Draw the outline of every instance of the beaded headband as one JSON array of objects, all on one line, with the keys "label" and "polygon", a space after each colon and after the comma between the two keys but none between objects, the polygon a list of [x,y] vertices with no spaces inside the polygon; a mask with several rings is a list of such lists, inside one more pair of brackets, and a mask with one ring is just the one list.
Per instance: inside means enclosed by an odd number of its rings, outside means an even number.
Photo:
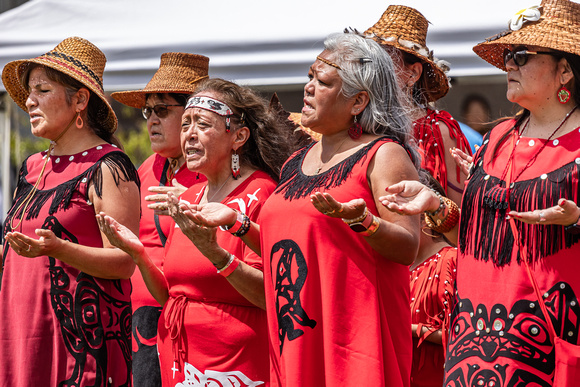
[{"label": "beaded headband", "polygon": [[342,68],[336,64],[320,56],[317,56],[317,59],[324,63],[333,67],[337,69],[342,70]]},{"label": "beaded headband", "polygon": [[220,101],[209,97],[201,96],[194,96],[188,100],[184,110],[191,108],[199,108],[213,112],[221,116],[225,116],[226,120],[226,131],[229,132],[230,128],[230,118],[233,112],[229,106],[224,103]]}]

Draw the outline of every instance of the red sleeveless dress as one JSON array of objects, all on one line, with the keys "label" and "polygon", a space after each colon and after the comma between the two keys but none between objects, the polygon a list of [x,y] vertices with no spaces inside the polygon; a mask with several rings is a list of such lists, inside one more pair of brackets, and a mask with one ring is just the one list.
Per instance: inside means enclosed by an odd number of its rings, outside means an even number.
[{"label": "red sleeveless dress", "polygon": [[[131,368],[130,331],[131,325],[130,280],[112,280],[93,277],[59,260],[49,256],[26,258],[16,254],[6,242],[4,249],[4,269],[0,294],[0,381],[3,386],[131,386]],[[59,238],[86,246],[102,247],[102,239],[95,217],[95,210],[88,198],[88,186],[93,183],[98,196],[101,191],[101,170],[103,163],[115,170],[117,179],[139,182],[136,170],[127,156],[109,144],[95,147],[74,155],[52,156],[47,164],[39,186],[28,207],[23,220],[15,230],[37,239],[34,229],[51,229]],[[15,198],[7,217],[4,232],[10,231],[12,217],[36,182],[45,161],[44,152],[28,157],[21,169]]]},{"label": "red sleeveless dress", "polygon": [[273,371],[271,378],[272,385],[290,387],[313,386],[409,386],[412,352],[411,341],[409,297],[409,267],[385,260],[362,237],[351,230],[341,219],[328,217],[316,210],[310,201],[310,194],[317,191],[329,192],[337,201],[345,202],[357,198],[364,198],[371,213],[378,214],[367,179],[368,165],[379,147],[391,139],[379,138],[328,171],[314,176],[302,174],[302,162],[311,146],[298,151],[287,162],[282,170],[281,181],[276,191],[266,202],[260,218],[266,296]]}]

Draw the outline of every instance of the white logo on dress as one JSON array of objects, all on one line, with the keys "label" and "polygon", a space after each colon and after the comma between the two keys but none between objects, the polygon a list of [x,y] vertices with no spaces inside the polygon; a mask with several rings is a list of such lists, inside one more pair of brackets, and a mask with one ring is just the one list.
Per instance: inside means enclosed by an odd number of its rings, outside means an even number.
[{"label": "white logo on dress", "polygon": [[254,382],[241,372],[239,371],[222,372],[207,370],[203,373],[202,373],[192,365],[186,362],[184,366],[184,371],[185,377],[184,381],[175,385],[175,387],[250,387],[262,385],[265,383],[261,381]]}]

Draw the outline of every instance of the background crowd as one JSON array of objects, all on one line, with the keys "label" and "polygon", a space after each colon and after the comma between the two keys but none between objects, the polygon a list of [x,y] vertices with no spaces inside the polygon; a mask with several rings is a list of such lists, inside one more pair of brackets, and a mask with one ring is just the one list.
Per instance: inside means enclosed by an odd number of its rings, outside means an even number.
[{"label": "background crowd", "polygon": [[291,113],[249,88],[209,75],[211,57],[171,51],[162,55],[158,71],[143,89],[113,93],[113,99],[143,111],[153,154],[136,170],[115,135],[118,120],[103,90],[104,53],[92,43],[80,37],[67,38],[50,51],[35,58],[12,61],[2,69],[2,80],[13,101],[29,114],[32,134],[51,141],[48,150],[29,156],[21,166],[13,202],[3,226],[2,271],[0,294],[0,385],[7,386],[270,386],[378,385],[383,386],[563,386],[580,377],[580,370],[563,369],[560,348],[578,352],[580,311],[575,293],[578,289],[580,162],[580,82],[580,4],[565,0],[544,0],[540,6],[523,10],[511,18],[509,29],[474,46],[476,55],[507,73],[507,99],[522,108],[515,116],[491,123],[488,102],[473,93],[461,108],[463,120],[471,125],[471,132],[435,103],[449,91],[448,64],[437,59],[426,45],[428,22],[416,8],[390,5],[375,24],[363,32],[352,30],[330,34],[308,71],[301,112]]}]

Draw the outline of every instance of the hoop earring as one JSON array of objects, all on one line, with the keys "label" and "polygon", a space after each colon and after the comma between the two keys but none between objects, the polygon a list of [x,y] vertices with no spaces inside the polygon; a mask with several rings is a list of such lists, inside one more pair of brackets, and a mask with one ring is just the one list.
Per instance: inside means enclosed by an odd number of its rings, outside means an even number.
[{"label": "hoop earring", "polygon": [[82,118],[80,114],[80,110],[79,112],[78,110],[77,115],[75,122],[76,127],[80,129],[81,128],[83,127],[84,123]]},{"label": "hoop earring", "polygon": [[570,91],[564,86],[563,86],[558,90],[557,95],[558,99],[561,104],[566,104],[570,99],[570,95],[571,97]]},{"label": "hoop earring", "polygon": [[421,231],[423,234],[427,236],[432,238],[436,238],[440,236],[440,235],[435,234],[435,233],[432,229],[427,226],[422,226]]},{"label": "hoop earring", "polygon": [[238,178],[241,174],[240,172],[239,155],[238,155],[235,150],[234,152],[231,156],[231,165],[232,177],[237,180]]},{"label": "hoop earring", "polygon": [[353,139],[357,139],[361,137],[363,132],[362,127],[357,121],[357,118],[355,114],[353,124],[349,127],[348,132],[349,136]]}]

